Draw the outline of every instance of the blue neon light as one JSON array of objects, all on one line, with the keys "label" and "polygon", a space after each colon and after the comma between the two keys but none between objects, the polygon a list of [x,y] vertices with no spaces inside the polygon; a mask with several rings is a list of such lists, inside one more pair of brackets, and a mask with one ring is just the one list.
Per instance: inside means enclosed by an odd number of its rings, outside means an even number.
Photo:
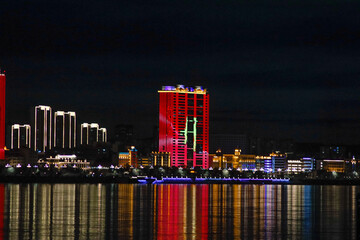
[{"label": "blue neon light", "polygon": [[[186,183],[202,183],[206,181],[209,182],[245,182],[243,183],[269,182],[286,183],[290,181],[290,179],[274,179],[270,178],[266,179],[262,178],[263,179],[258,179],[252,178],[254,179],[244,178],[194,178],[196,179],[188,178],[164,178],[161,180],[156,180],[152,183],[154,184],[169,183],[177,183],[181,182]],[[138,180],[139,182],[141,181],[145,183],[147,181],[145,180]]]}]

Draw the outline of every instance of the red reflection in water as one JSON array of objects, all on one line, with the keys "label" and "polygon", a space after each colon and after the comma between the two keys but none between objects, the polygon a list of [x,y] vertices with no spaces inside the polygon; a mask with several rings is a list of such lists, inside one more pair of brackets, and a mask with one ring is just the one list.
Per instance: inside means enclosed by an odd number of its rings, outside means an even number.
[{"label": "red reflection in water", "polygon": [[170,189],[170,186],[158,186],[158,196],[157,201],[158,205],[157,222],[157,229],[158,239],[168,239],[168,237],[173,235],[175,236],[179,235],[177,234],[178,224],[177,219],[179,214],[178,205],[179,207],[178,192],[178,186],[172,186]]},{"label": "red reflection in water", "polygon": [[197,191],[197,195],[201,195],[196,197],[198,199],[202,198],[201,199],[199,208],[198,206],[197,208],[198,211],[196,215],[201,217],[196,219],[200,219],[201,233],[201,239],[208,239],[208,226],[209,218],[208,220],[209,204],[209,197],[208,199],[209,193],[209,186],[207,185],[200,185],[201,191]]},{"label": "red reflection in water", "polygon": [[5,188],[4,184],[0,184],[0,239],[4,239],[4,211],[5,195]]},{"label": "red reflection in water", "polygon": [[155,215],[157,216],[156,227],[156,239],[168,239],[181,238],[186,239],[192,236],[196,236],[197,239],[208,239],[208,221],[209,201],[209,185],[159,185],[157,188],[157,194],[156,203],[157,207]]}]

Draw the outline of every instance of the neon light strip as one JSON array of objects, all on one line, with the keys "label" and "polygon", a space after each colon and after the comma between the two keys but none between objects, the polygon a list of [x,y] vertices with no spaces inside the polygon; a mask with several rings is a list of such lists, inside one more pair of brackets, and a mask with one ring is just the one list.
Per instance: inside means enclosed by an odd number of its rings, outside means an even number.
[{"label": "neon light strip", "polygon": [[206,95],[207,93],[207,92],[203,90],[203,92],[198,92],[182,91],[176,91],[170,90],[172,91],[168,90],[170,91],[163,90],[159,90],[158,93],[176,93],[191,94],[199,94]]},{"label": "neon light strip", "polygon": [[197,119],[198,118],[194,117],[194,125],[193,126],[194,130],[193,128],[194,138],[193,151],[196,152],[196,140],[197,132],[196,127],[197,123]]},{"label": "neon light strip", "polygon": [[[290,181],[290,179],[258,179],[238,178],[240,179],[232,178],[195,178],[194,182],[192,178],[164,178],[161,180],[156,180],[152,183],[154,184],[165,183],[175,183],[179,182],[192,183],[204,182],[206,181],[211,183],[212,182],[243,182],[247,183],[262,182],[273,182],[286,183]],[[141,181],[143,180],[139,180],[137,181]]]}]

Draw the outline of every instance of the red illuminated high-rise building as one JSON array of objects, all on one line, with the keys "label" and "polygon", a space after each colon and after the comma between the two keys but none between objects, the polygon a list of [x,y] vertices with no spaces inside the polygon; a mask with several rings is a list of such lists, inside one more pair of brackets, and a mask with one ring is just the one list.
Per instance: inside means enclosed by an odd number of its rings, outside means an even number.
[{"label": "red illuminated high-rise building", "polygon": [[171,156],[171,166],[183,166],[209,168],[209,95],[206,90],[199,86],[194,88],[177,85],[176,87],[170,86],[163,86],[162,90],[158,91],[160,96],[159,107],[159,152],[169,152]]},{"label": "red illuminated high-rise building", "polygon": [[4,150],[5,146],[5,93],[6,81],[5,74],[0,72],[0,160],[6,159],[5,158]]}]

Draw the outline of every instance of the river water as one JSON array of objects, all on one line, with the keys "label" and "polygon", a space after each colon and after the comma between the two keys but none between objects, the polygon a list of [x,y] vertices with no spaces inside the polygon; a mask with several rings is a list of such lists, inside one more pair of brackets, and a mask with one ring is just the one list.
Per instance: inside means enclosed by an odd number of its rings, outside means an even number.
[{"label": "river water", "polygon": [[182,185],[178,184],[160,185],[120,184],[0,184],[0,239],[357,239],[357,219],[356,196],[360,188],[356,186],[259,185]]}]

